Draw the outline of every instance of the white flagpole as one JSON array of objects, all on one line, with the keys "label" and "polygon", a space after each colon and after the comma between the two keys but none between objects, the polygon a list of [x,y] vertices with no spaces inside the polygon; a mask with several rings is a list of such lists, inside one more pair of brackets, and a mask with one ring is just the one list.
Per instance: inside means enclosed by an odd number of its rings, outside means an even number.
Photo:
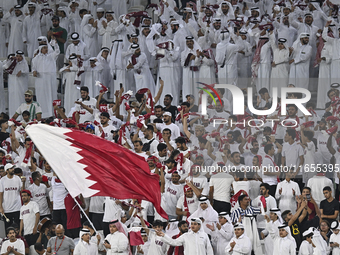
[{"label": "white flagpole", "polygon": [[98,233],[92,222],[87,215],[83,209],[75,198],[73,198],[75,202],[78,206],[82,212],[83,214],[89,222],[96,233]]}]

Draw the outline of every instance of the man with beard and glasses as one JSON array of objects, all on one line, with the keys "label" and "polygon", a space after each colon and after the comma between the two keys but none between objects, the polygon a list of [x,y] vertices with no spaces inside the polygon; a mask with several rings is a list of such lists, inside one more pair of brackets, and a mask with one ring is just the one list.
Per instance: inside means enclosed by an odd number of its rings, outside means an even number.
[{"label": "man with beard and glasses", "polygon": [[60,51],[60,53],[57,60],[57,68],[58,70],[63,67],[63,63],[65,51],[65,45],[67,38],[67,31],[63,28],[59,26],[60,22],[60,20],[58,16],[54,16],[52,19],[52,22],[53,28],[50,29],[50,31],[48,31],[48,38],[49,42],[51,40],[51,36],[54,36],[58,44]]},{"label": "man with beard and glasses", "polygon": [[63,226],[60,224],[56,226],[56,236],[50,238],[47,247],[47,252],[50,254],[61,254],[66,255],[73,254],[73,253],[75,246],[73,240],[65,235],[65,231]]},{"label": "man with beard and glasses", "polygon": [[17,119],[19,115],[21,115],[24,111],[28,111],[30,114],[30,120],[37,119],[35,120],[40,121],[41,119],[42,111],[39,103],[34,101],[33,100],[33,93],[31,90],[27,90],[25,93],[25,103],[22,103],[18,108],[12,118],[15,119]]},{"label": "man with beard and glasses", "polygon": [[[180,232],[176,235],[172,236],[172,239],[176,239],[182,235],[188,232],[188,223],[185,221],[183,220],[178,223],[178,228]],[[170,255],[174,254],[179,255],[183,255],[184,253],[184,247],[182,246],[170,246],[167,254]]]},{"label": "man with beard and glasses", "polygon": [[14,170],[15,166],[9,163],[5,165],[5,169],[7,175],[1,178],[0,183],[0,213],[6,215],[10,222],[5,222],[5,227],[8,228],[14,222],[19,223],[19,219],[21,204],[20,192],[22,187],[21,179],[18,176],[14,175]]}]

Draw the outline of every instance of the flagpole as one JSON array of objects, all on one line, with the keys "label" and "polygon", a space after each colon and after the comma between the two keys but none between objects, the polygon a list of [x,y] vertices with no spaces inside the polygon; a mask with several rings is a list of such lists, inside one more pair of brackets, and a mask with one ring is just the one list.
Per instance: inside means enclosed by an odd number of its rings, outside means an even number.
[{"label": "flagpole", "polygon": [[97,234],[97,231],[92,222],[87,215],[83,209],[75,198],[73,198],[75,202],[78,206],[86,218],[89,222],[92,227]]}]

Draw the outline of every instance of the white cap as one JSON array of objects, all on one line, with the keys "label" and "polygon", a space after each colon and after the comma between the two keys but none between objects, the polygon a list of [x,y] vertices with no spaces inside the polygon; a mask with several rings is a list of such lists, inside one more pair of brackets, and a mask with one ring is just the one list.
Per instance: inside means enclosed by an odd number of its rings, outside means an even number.
[{"label": "white cap", "polygon": [[4,168],[5,171],[7,171],[7,170],[15,167],[16,166],[10,163],[7,163]]}]

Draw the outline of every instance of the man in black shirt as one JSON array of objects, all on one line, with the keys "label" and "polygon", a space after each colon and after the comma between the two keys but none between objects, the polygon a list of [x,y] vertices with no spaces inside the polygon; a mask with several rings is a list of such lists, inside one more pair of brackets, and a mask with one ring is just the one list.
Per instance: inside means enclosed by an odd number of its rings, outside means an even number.
[{"label": "man in black shirt", "polygon": [[0,144],[9,137],[10,134],[7,132],[8,126],[9,128],[8,124],[8,120],[2,119],[0,121],[0,129],[1,127],[0,134]]},{"label": "man in black shirt", "polygon": [[323,188],[323,193],[326,199],[321,201],[320,206],[321,217],[323,220],[327,220],[329,223],[330,224],[335,220],[337,219],[339,212],[339,201],[338,201],[332,197],[332,192],[331,187],[327,186]]},{"label": "man in black shirt", "polygon": [[297,248],[298,251],[302,241],[302,235],[301,231],[300,224],[307,215],[307,201],[305,200],[301,200],[301,205],[294,215],[292,214],[290,210],[287,210],[283,212],[281,216],[285,224],[286,222],[289,227],[290,227],[291,233],[296,242]]},{"label": "man in black shirt", "polygon": [[171,105],[173,98],[173,96],[169,94],[167,94],[166,96],[165,94],[164,100],[163,102],[165,107],[164,107],[163,111],[169,111],[172,115],[172,121],[174,124],[175,120],[176,115],[177,117],[178,111],[178,110],[176,106]]}]

